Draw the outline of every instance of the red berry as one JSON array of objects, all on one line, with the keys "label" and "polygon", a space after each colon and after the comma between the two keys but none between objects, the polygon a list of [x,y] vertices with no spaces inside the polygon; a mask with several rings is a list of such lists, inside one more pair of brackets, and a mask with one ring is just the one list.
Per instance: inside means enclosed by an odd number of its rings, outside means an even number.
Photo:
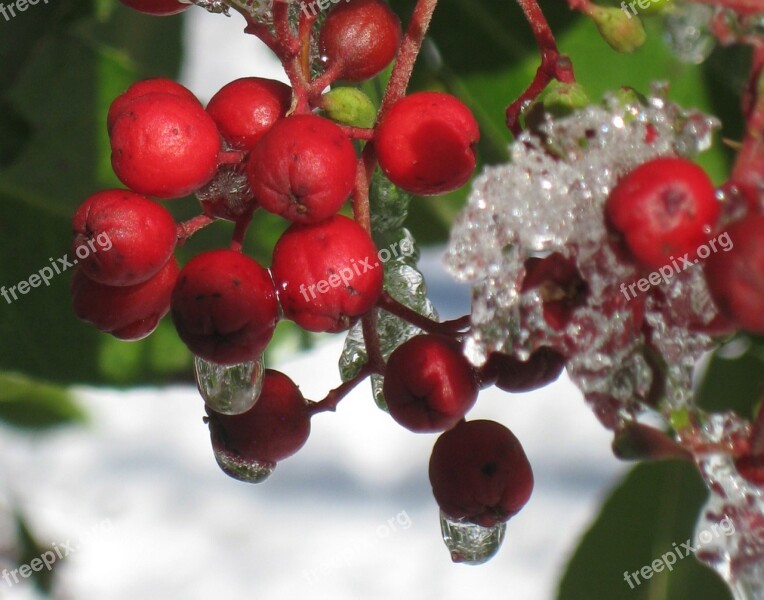
[{"label": "red berry", "polygon": [[397,102],[383,118],[376,131],[375,144],[381,168],[392,182],[409,192],[421,195],[435,195],[453,191],[466,183],[474,171],[476,162],[475,147],[479,139],[479,127],[469,108],[454,96],[438,92],[420,92],[408,96]]},{"label": "red berry", "polygon": [[217,364],[230,365],[252,361],[261,355],[272,336],[278,319],[278,305],[274,286],[268,271],[251,258],[233,250],[215,250],[199,254],[183,267],[172,295],[172,318],[181,339],[195,355]]},{"label": "red berry", "polygon": [[705,267],[705,275],[713,298],[723,315],[750,331],[764,335],[764,214],[752,214],[729,226],[728,230],[717,237],[717,251],[708,258]]},{"label": "red berry", "polygon": [[120,0],[121,3],[139,12],[156,16],[167,16],[177,14],[189,8],[191,4],[180,2],[177,0]]},{"label": "red berry", "polygon": [[116,337],[125,340],[136,340],[148,336],[156,327],[159,321],[169,310],[171,294],[179,272],[179,267],[173,256],[159,272],[145,282],[132,286],[107,286],[94,281],[87,277],[81,269],[77,269],[72,280],[71,289],[74,314],[81,320],[91,323],[99,330],[110,333]]},{"label": "red berry", "polygon": [[327,68],[338,67],[338,79],[353,82],[360,82],[375,76],[391,63],[395,57],[399,47],[402,33],[400,19],[383,0],[353,0],[343,4],[339,4],[331,10],[322,26],[319,41],[320,52],[325,57]]},{"label": "red berry", "polygon": [[530,359],[523,361],[503,353],[492,353],[480,372],[480,377],[484,384],[492,384],[504,391],[516,393],[527,392],[543,387],[555,381],[560,375],[565,365],[565,357],[558,352],[548,347],[542,347],[531,354]]},{"label": "red berry", "polygon": [[510,430],[498,423],[486,420],[459,422],[453,429],[442,434],[435,443],[429,463],[429,476],[435,498],[442,511],[453,519],[465,519],[485,527],[491,527],[512,517],[526,504],[532,492],[534,481],[530,464],[519,441]]},{"label": "red berry", "polygon": [[657,269],[686,254],[695,257],[696,249],[705,242],[720,212],[720,206],[716,199],[714,186],[704,171],[692,162],[681,158],[658,158],[641,165],[622,178],[610,193],[605,208],[607,220],[624,238],[625,242],[635,259],[647,267]]},{"label": "red berry", "polygon": [[390,414],[396,422],[414,432],[434,432],[443,431],[456,425],[472,407],[477,399],[478,387],[473,369],[462,353],[458,342],[433,335],[419,335],[402,344],[390,355],[385,372],[383,392]]},{"label": "red berry", "polygon": [[735,466],[742,477],[751,483],[760,487],[764,487],[764,457],[748,455],[739,458],[735,460]]},{"label": "red berry", "polygon": [[298,388],[289,377],[280,372],[270,369],[265,372],[261,394],[252,408],[244,413],[236,415],[224,415],[207,408],[212,442],[216,452],[231,455],[236,461],[257,462],[270,466],[296,453],[307,441],[310,431],[310,419],[307,403]]},{"label": "red berry", "polygon": [[78,209],[73,218],[74,241],[72,250],[78,257],[81,270],[91,279],[100,283],[113,286],[130,286],[142,283],[157,273],[171,257],[176,244],[176,225],[172,216],[164,207],[140,195],[124,190],[106,190],[90,196]]},{"label": "red berry", "polygon": [[115,121],[129,103],[138,98],[149,94],[162,93],[184,97],[198,102],[197,98],[190,90],[178,83],[170,79],[162,78],[152,78],[135,82],[124,92],[115,98],[109,109],[107,119],[107,131],[111,132]]},{"label": "red berry", "polygon": [[220,137],[214,122],[197,101],[171,94],[149,94],[135,99],[127,105],[115,121],[111,134],[112,165],[117,176],[127,187],[139,193],[166,199],[182,197],[195,191],[212,179],[216,172],[221,145]]},{"label": "red berry", "polygon": [[292,93],[291,87],[276,80],[254,77],[236,79],[222,88],[212,97],[206,109],[217,125],[222,137],[235,149],[250,150],[263,134],[267,131],[279,120],[285,116],[291,105]]},{"label": "red berry", "polygon": [[247,172],[253,194],[262,208],[297,223],[315,223],[331,217],[341,208],[353,189],[356,170],[356,155],[350,140],[339,127],[327,119],[313,115],[297,115],[278,121],[252,149],[247,168]]},{"label": "red berry", "polygon": [[364,229],[354,221],[340,214],[314,225],[293,224],[281,237],[274,248],[272,270],[284,315],[308,331],[323,332],[339,332],[347,329],[360,317],[374,306],[382,290],[383,270],[378,260],[376,246]]},{"label": "red berry", "polygon": [[535,257],[528,258],[524,264],[526,271],[522,286],[522,292],[538,288],[543,301],[543,313],[545,321],[553,328],[562,331],[570,320],[575,309],[585,304],[588,293],[588,287],[573,261],[556,252],[543,259]]}]

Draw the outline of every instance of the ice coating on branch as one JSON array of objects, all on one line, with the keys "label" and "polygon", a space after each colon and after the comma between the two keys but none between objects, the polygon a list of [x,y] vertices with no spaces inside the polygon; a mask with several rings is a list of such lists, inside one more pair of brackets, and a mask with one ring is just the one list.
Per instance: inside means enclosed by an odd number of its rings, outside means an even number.
[{"label": "ice coating on branch", "polygon": [[[551,346],[568,357],[567,370],[608,427],[617,425],[618,418],[638,413],[652,383],[652,371],[642,353],[645,340],[642,318],[649,325],[650,343],[671,367],[668,397],[678,405],[689,400],[691,369],[698,357],[711,346],[709,337],[686,330],[689,323],[700,326],[711,321],[716,314],[699,268],[675,274],[670,281],[659,285],[660,301],[638,290],[636,297],[622,290],[642,277],[630,260],[624,258],[608,233],[604,220],[604,201],[620,177],[652,158],[672,155],[691,156],[709,146],[717,120],[693,111],[686,111],[665,100],[666,88],[658,85],[646,103],[631,92],[622,91],[607,98],[603,106],[590,106],[557,121],[550,117],[540,126],[541,136],[524,132],[510,148],[511,163],[487,168],[475,181],[467,205],[453,226],[446,259],[447,268],[457,280],[473,284],[472,329],[466,340],[466,354],[474,364],[481,365],[491,351],[502,351],[524,360],[540,346]],[[562,329],[550,326],[544,317],[545,289],[522,290],[527,258],[547,256],[555,251],[573,263],[586,285],[585,303],[572,311],[571,317]]]}]

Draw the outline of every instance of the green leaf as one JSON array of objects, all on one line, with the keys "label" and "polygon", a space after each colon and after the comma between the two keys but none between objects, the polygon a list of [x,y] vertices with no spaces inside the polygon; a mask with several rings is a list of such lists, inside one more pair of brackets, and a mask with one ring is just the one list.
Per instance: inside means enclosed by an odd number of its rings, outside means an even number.
[{"label": "green leaf", "polygon": [[[100,1],[97,16],[92,2],[72,3],[53,2],[32,7],[14,20],[10,34],[0,36],[0,56],[4,65],[0,79],[4,83],[0,109],[0,242],[0,289],[7,295],[0,298],[0,369],[28,374],[53,382],[126,383],[133,381],[166,381],[189,375],[187,354],[180,343],[173,345],[166,336],[122,346],[123,352],[114,352],[116,342],[73,317],[68,290],[71,268],[23,295],[14,287],[67,255],[71,241],[71,214],[86,197],[99,190],[120,185],[111,171],[105,117],[111,100],[137,79],[149,76],[173,76],[179,69],[182,21],[178,18],[157,19],[138,14],[121,6],[113,11]],[[175,212],[199,211],[195,201]]]},{"label": "green leaf", "polygon": [[84,423],[85,416],[81,409],[76,405],[69,392],[60,387],[35,381],[20,375],[9,373],[0,373],[0,420],[15,427],[33,430],[41,430],[68,424]]},{"label": "green leaf", "polygon": [[[695,522],[706,497],[706,491],[694,465],[678,462],[644,463],[634,468],[623,482],[611,493],[596,521],[585,535],[568,566],[559,588],[557,600],[589,600],[593,598],[643,600],[727,600],[732,597],[721,579],[712,571],[700,563],[681,546],[693,537]],[[663,565],[672,561],[669,552],[675,552],[676,562],[670,570],[657,564],[652,572],[654,561],[663,559]],[[649,578],[633,575],[644,567],[650,567]],[[630,574],[631,585],[626,581],[625,572]],[[676,555],[677,547],[683,558]]]}]

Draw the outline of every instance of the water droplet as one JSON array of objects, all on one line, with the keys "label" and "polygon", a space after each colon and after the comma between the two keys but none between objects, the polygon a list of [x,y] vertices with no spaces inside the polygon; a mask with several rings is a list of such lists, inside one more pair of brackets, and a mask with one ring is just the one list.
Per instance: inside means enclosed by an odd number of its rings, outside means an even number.
[{"label": "water droplet", "polygon": [[262,388],[264,373],[264,364],[261,356],[255,361],[228,366],[219,365],[195,356],[194,363],[195,376],[198,388],[207,406],[218,413],[230,415],[242,414],[252,408],[259,397]]},{"label": "water droplet", "polygon": [[221,470],[229,476],[240,481],[248,483],[260,483],[267,479],[273,472],[276,466],[275,463],[248,460],[221,449],[214,449],[215,458]]},{"label": "water droplet", "polygon": [[666,42],[680,61],[691,64],[700,64],[706,60],[713,50],[715,45],[715,40],[709,29],[709,23],[714,13],[713,7],[704,5],[690,4],[680,4],[666,17]]},{"label": "water droplet", "polygon": [[506,521],[491,527],[485,527],[463,520],[454,520],[441,512],[440,518],[441,530],[444,542],[451,553],[452,562],[473,565],[483,564],[492,558],[498,551],[504,539],[506,527]]}]

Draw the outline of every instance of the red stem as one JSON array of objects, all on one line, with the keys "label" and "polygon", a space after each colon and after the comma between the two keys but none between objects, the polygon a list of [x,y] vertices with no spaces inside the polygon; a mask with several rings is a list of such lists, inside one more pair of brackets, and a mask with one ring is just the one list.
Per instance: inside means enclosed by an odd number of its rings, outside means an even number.
[{"label": "red stem", "polygon": [[241,252],[246,234],[253,218],[253,213],[248,214],[243,216],[236,221],[231,244],[230,249],[237,252]]},{"label": "red stem", "polygon": [[332,412],[336,411],[337,406],[341,400],[347,396],[355,387],[372,374],[376,372],[368,363],[359,372],[354,378],[342,384],[338,387],[330,391],[324,399],[310,404],[308,410],[310,416],[323,412]]},{"label": "red stem", "polygon": [[[552,31],[543,13],[536,0],[517,0],[527,19],[533,31],[535,39],[541,53],[541,63],[530,85],[506,110],[506,122],[507,126],[516,138],[521,132],[519,121],[520,115],[527,105],[538,97],[547,85],[554,79],[564,83],[575,83],[575,78],[572,63],[568,57],[560,54]],[[576,0],[570,0],[571,7],[575,8]]]},{"label": "red stem", "polygon": [[359,140],[371,140],[374,138],[375,130],[366,128],[355,127],[343,125],[339,125],[348,137]]},{"label": "red stem", "polygon": [[383,292],[378,301],[377,306],[382,309],[408,322],[427,333],[436,335],[457,336],[462,335],[470,324],[470,317],[469,315],[450,321],[438,322],[418,313],[400,302],[386,292]]},{"label": "red stem", "polygon": [[191,237],[196,233],[212,223],[216,220],[203,214],[195,217],[187,221],[179,223],[176,230],[178,245],[182,245]]}]

